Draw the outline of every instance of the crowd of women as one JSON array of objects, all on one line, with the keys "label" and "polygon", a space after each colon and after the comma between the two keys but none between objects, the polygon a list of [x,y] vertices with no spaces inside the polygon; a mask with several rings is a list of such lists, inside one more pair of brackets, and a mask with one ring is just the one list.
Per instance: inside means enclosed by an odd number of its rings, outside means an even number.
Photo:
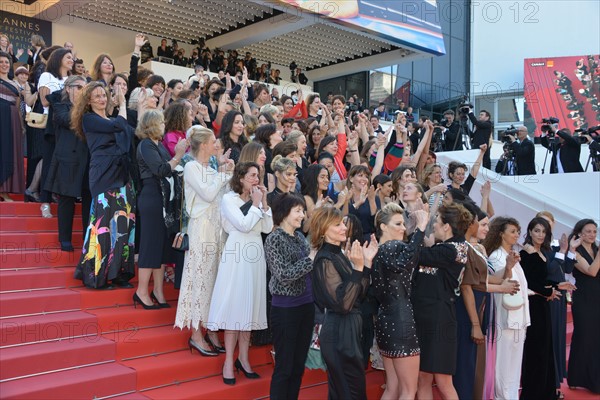
[{"label": "crowd of women", "polygon": [[[0,53],[2,160],[2,193],[5,200],[38,184],[43,217],[51,216],[49,202],[58,197],[59,240],[64,251],[74,251],[71,242],[75,201],[83,201],[84,246],[75,274],[89,289],[102,290],[129,287],[137,269],[138,282],[132,303],[150,311],[171,306],[164,294],[165,279],[179,289],[175,326],[190,330],[189,349],[209,358],[224,353],[223,383],[234,386],[240,369],[248,380],[261,377],[253,370],[248,348],[260,341],[250,333],[262,332],[260,343],[272,343],[275,365],[271,382],[271,399],[297,399],[309,351],[316,352],[316,363],[327,371],[330,399],[366,399],[365,371],[371,352],[382,356],[386,380],[383,399],[432,399],[434,382],[442,398],[552,399],[561,396],[560,386],[566,376],[570,385],[600,393],[599,307],[600,281],[596,222],[587,219],[578,222],[570,234],[553,243],[553,216],[543,210],[529,222],[522,236],[520,223],[511,217],[493,216],[489,182],[482,186],[479,205],[468,196],[488,146],[482,145],[473,168],[454,162],[448,166],[448,185],[443,182],[442,169],[429,149],[433,127],[427,120],[421,124],[423,138],[415,149],[407,138],[413,128],[402,113],[386,133],[375,134],[367,112],[347,115],[343,95],[323,104],[317,94],[273,100],[267,86],[251,83],[245,72],[236,80],[207,79],[202,89],[198,79],[169,81],[137,66],[145,36],[136,35],[129,74],[116,73],[109,54],[99,55],[89,81],[75,72],[71,49],[56,46],[39,50],[34,68],[15,71],[15,82],[8,79],[12,55]],[[566,364],[566,293],[571,291],[574,329],[568,368]],[[21,101],[48,116],[45,127],[24,126]],[[28,149],[27,182],[24,176],[22,146],[24,132]]]}]

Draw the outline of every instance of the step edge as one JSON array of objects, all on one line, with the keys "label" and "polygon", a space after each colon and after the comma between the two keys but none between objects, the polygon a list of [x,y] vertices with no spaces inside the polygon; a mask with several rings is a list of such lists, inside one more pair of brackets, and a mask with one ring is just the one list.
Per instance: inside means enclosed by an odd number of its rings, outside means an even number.
[{"label": "step edge", "polygon": [[94,366],[107,364],[112,363],[116,363],[117,360],[107,360],[105,361],[97,362],[95,363],[85,364],[69,367],[53,370],[46,371],[33,374],[26,375],[15,377],[5,379],[0,381],[0,383],[5,383],[23,379],[29,378],[46,375],[53,373],[64,372],[77,369]]}]

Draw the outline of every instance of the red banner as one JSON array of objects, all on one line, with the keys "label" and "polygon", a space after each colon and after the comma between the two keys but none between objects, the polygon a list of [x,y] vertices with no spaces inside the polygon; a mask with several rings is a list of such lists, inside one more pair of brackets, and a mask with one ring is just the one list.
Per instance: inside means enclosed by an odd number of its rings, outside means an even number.
[{"label": "red banner", "polygon": [[586,129],[600,124],[600,110],[599,106],[600,84],[600,55],[587,56],[558,57],[546,58],[533,58],[524,60],[524,91],[526,106],[537,126],[534,134],[539,137],[541,133],[542,118],[556,117],[560,119],[559,128],[567,128],[572,132],[577,129]]}]

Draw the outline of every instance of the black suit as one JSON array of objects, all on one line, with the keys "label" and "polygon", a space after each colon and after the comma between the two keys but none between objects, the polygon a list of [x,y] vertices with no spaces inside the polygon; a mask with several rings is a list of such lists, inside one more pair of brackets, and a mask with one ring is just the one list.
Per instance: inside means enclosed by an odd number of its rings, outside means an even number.
[{"label": "black suit", "polygon": [[462,138],[458,138],[460,131],[460,126],[457,121],[453,121],[451,125],[444,125],[447,129],[445,132],[445,138],[444,151],[452,151],[462,149]]},{"label": "black suit", "polygon": [[568,133],[559,130],[556,134],[565,140],[561,145],[558,138],[553,139],[551,143],[546,135],[541,137],[541,144],[548,149],[552,151],[552,156],[550,169],[550,173],[559,173],[558,167],[557,158],[560,149],[560,162],[565,173],[572,172],[584,172],[579,160],[581,149],[580,143]]},{"label": "black suit", "polygon": [[515,154],[515,159],[517,163],[517,175],[536,175],[535,160],[535,145],[529,138],[525,138],[521,143],[515,141],[510,145]]},{"label": "black suit", "polygon": [[473,112],[469,112],[468,116],[470,120],[476,128],[471,135],[471,146],[473,149],[477,149],[484,144],[488,145],[488,148],[485,153],[483,159],[483,167],[491,170],[490,147],[489,142],[493,127],[491,121],[480,121],[474,116]]}]

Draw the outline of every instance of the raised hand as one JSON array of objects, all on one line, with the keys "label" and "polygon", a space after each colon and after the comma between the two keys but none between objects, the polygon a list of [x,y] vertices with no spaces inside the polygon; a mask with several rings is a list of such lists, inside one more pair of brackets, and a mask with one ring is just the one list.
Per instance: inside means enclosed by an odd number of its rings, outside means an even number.
[{"label": "raised hand", "polygon": [[230,148],[222,154],[219,158],[219,164],[223,164],[228,162],[230,159],[230,157],[232,149]]},{"label": "raised hand", "polygon": [[489,196],[489,195],[491,191],[491,183],[490,181],[486,181],[481,187],[481,188],[480,192],[482,196]]},{"label": "raised hand", "polygon": [[378,244],[376,238],[374,234],[371,234],[369,245],[365,242],[363,246],[363,252],[365,267],[371,268],[372,262],[376,255],[378,251]]},{"label": "raised hand", "polygon": [[422,231],[426,231],[425,230],[429,221],[429,214],[424,210],[416,210],[411,212],[411,215],[414,216],[417,228]]},{"label": "raised hand", "polygon": [[520,263],[520,257],[519,253],[515,251],[511,251],[507,256],[506,261],[506,268],[508,269],[512,269],[519,261]]},{"label": "raised hand", "polygon": [[261,201],[263,198],[263,194],[260,188],[258,187],[253,187],[251,190],[250,196],[252,201],[252,205],[257,207],[260,205]]},{"label": "raised hand", "polygon": [[355,240],[350,247],[348,253],[347,251],[347,256],[353,264],[353,268],[358,271],[362,271],[364,268],[364,258],[363,249],[359,241]]},{"label": "raised hand", "polygon": [[479,146],[481,152],[484,153],[486,152],[488,146],[487,144],[483,144]]},{"label": "raised hand", "polygon": [[560,237],[559,242],[559,252],[563,254],[564,254],[568,251],[569,245],[568,241],[567,236],[564,232]]},{"label": "raised hand", "polygon": [[355,208],[359,208],[367,199],[368,191],[368,186],[365,185],[361,190],[360,194],[359,199],[358,201],[354,203]]},{"label": "raised hand", "polygon": [[377,193],[378,195],[379,189],[375,189],[375,188],[372,184],[368,189],[367,193],[367,197],[370,202],[373,201],[374,203]]},{"label": "raised hand", "polygon": [[137,33],[135,37],[135,46],[138,50],[145,45],[148,41],[145,35],[141,33]]},{"label": "raised hand", "polygon": [[577,237],[578,236],[573,236],[570,241],[569,244],[569,250],[573,252],[581,245],[581,238]]}]

